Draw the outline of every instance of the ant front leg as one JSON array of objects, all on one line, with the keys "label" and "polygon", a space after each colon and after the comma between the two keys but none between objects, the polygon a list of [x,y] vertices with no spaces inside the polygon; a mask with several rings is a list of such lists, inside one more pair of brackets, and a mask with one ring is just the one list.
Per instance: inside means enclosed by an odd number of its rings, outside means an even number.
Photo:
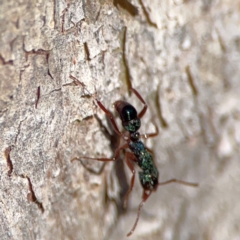
[{"label": "ant front leg", "polygon": [[153,191],[149,191],[145,190],[143,192],[142,199],[141,203],[140,203],[138,208],[137,217],[133,226],[131,230],[127,235],[128,238],[134,231],[136,227],[140,216],[141,210],[143,206],[147,200],[150,196],[152,192]]},{"label": "ant front leg", "polygon": [[121,132],[120,131],[112,114],[109,110],[107,110],[103,104],[97,99],[96,100],[98,105],[105,113],[108,117],[111,122],[112,125],[114,129],[117,134],[124,138],[124,134]]},{"label": "ant front leg", "polygon": [[157,130],[153,133],[147,134],[141,134],[140,136],[141,138],[145,138],[145,139],[154,137],[158,135],[159,133],[158,127],[154,124],[154,125],[156,129]]},{"label": "ant front leg", "polygon": [[[125,135],[121,132],[120,131],[113,116],[111,112],[105,108],[105,107],[101,102],[101,101],[96,98],[97,99],[95,99],[98,105],[104,112],[108,117],[111,122],[112,125],[117,134],[125,139],[124,136]],[[76,78],[74,76],[70,75],[69,77],[73,80],[75,84],[80,85],[90,94],[88,90],[85,88],[85,84],[81,82]]]},{"label": "ant front leg", "polygon": [[146,103],[142,97],[138,92],[136,89],[132,88],[130,90],[134,93],[139,100],[144,104],[144,106],[140,113],[138,115],[139,119],[140,117],[141,119],[146,112],[148,107]]}]

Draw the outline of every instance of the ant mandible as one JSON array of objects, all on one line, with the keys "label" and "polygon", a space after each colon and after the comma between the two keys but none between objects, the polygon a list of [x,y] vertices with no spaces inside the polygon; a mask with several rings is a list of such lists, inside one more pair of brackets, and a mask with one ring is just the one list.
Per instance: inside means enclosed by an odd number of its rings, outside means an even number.
[{"label": "ant mandible", "polygon": [[[130,236],[134,231],[137,225],[142,208],[144,204],[150,196],[152,192],[157,190],[158,186],[168,184],[174,182],[185,185],[193,187],[197,187],[199,185],[197,183],[193,183],[187,182],[180,180],[174,178],[164,182],[159,182],[158,179],[159,173],[153,161],[153,158],[151,153],[140,139],[142,137],[146,138],[151,137],[158,135],[158,128],[156,133],[140,135],[138,131],[141,125],[141,119],[146,112],[147,108],[148,108],[146,103],[136,89],[131,87],[130,89],[136,96],[144,105],[140,113],[138,114],[135,108],[129,103],[125,101],[120,100],[115,102],[114,106],[122,122],[123,128],[129,133],[128,136],[124,135],[119,129],[113,116],[97,98],[95,99],[99,107],[103,110],[110,120],[113,127],[117,134],[124,138],[126,143],[118,148],[116,150],[113,158],[101,158],[79,157],[83,159],[88,159],[100,161],[104,162],[115,161],[118,159],[121,150],[129,148],[132,152],[126,152],[125,155],[127,165],[132,173],[131,181],[129,189],[125,196],[124,201],[124,205],[126,208],[126,203],[131,192],[133,188],[135,179],[135,171],[133,163],[134,162],[138,164],[142,171],[139,173],[139,177],[143,190],[142,200],[139,205],[136,219],[134,224],[127,236]],[[80,159],[78,158],[71,159],[71,161]]]}]

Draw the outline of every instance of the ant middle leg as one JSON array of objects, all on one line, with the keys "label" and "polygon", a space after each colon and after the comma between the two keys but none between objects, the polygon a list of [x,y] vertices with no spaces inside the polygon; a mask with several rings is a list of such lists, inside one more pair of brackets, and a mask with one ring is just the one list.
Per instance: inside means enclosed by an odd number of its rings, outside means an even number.
[{"label": "ant middle leg", "polygon": [[125,154],[126,160],[127,166],[128,166],[132,173],[131,181],[130,186],[126,194],[125,193],[124,202],[124,208],[128,207],[127,206],[127,202],[130,194],[133,188],[135,179],[135,170],[133,164],[132,165],[131,160],[137,162],[137,160],[134,154],[129,152],[126,152],[126,156]]},{"label": "ant middle leg", "polygon": [[80,161],[82,166],[88,171],[93,174],[96,175],[101,175],[105,167],[106,163],[105,161],[102,166],[98,169],[97,170],[90,168],[92,167],[87,166],[87,164],[83,161],[80,159],[74,159],[70,161],[76,160]]},{"label": "ant middle leg", "polygon": [[100,158],[86,157],[82,156],[84,157],[78,157],[71,159],[71,163],[72,162],[76,160],[80,161],[80,159],[86,159],[99,161],[103,162],[107,162],[116,161],[118,158],[121,150],[128,148],[128,144],[127,143],[122,146],[116,149],[115,153],[113,158]]},{"label": "ant middle leg", "polygon": [[154,124],[156,131],[153,133],[145,134],[141,134],[140,137],[145,139],[154,137],[158,135],[159,134],[159,130],[157,126]]}]

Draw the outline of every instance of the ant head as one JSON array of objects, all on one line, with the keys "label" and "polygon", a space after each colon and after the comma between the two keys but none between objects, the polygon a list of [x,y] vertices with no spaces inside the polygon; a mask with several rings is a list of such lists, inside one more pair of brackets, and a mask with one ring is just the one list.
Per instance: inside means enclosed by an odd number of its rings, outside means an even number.
[{"label": "ant head", "polygon": [[130,104],[124,101],[119,100],[121,101],[115,101],[114,105],[121,119],[123,127],[129,132],[132,133],[136,132],[140,127],[141,126],[141,122],[138,116],[136,109]]}]

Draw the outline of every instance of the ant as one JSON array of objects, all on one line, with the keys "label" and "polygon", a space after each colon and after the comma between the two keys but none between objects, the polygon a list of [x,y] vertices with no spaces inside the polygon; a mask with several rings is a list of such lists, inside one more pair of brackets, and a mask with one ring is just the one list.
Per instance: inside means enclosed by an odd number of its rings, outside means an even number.
[{"label": "ant", "polygon": [[[154,133],[141,135],[138,131],[141,125],[141,119],[146,112],[148,107],[146,103],[136,89],[131,87],[130,89],[135,95],[144,105],[140,113],[138,114],[135,108],[129,103],[125,101],[120,100],[115,102],[114,106],[122,122],[122,127],[128,132],[127,136],[120,131],[113,116],[97,98],[95,99],[98,105],[105,113],[108,117],[114,129],[118,135],[124,139],[126,143],[116,149],[115,153],[113,158],[101,158],[79,157],[83,159],[88,159],[100,161],[105,162],[116,161],[118,158],[121,150],[130,148],[131,152],[126,152],[125,155],[127,165],[132,173],[131,181],[129,189],[126,194],[124,200],[124,206],[125,208],[129,195],[133,189],[135,178],[135,171],[133,163],[134,162],[138,164],[142,171],[139,172],[139,177],[143,190],[142,200],[139,205],[136,219],[134,224],[127,236],[130,236],[134,231],[137,225],[140,216],[141,210],[144,204],[150,196],[152,192],[157,190],[158,186],[168,184],[174,182],[185,185],[193,187],[197,187],[199,185],[197,183],[193,183],[187,182],[180,180],[174,178],[164,182],[159,182],[158,177],[159,177],[159,173],[153,161],[153,157],[149,150],[139,138],[146,138],[153,137],[158,135],[158,130]],[[80,159],[79,158],[75,158],[71,160],[71,161]]]}]

